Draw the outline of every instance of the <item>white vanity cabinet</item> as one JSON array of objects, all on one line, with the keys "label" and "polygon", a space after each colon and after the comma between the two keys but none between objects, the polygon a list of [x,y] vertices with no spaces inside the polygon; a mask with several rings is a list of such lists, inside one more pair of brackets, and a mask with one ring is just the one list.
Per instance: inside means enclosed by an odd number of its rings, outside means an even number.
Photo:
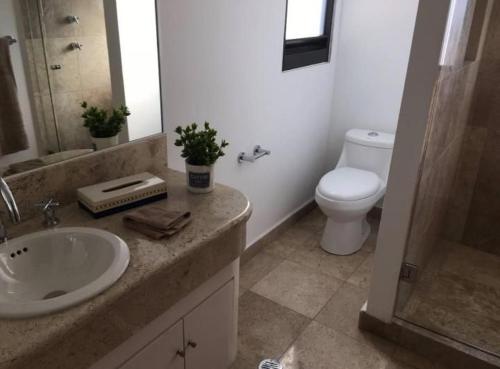
[{"label": "white vanity cabinet", "polygon": [[151,369],[185,369],[184,359],[178,350],[183,348],[183,322],[181,320],[149,344],[135,355],[128,361],[119,368],[122,369],[142,369],[146,368]]},{"label": "white vanity cabinet", "polygon": [[91,369],[228,369],[235,358],[237,349],[237,311],[238,289],[239,259],[194,291],[157,319],[90,368]]},{"label": "white vanity cabinet", "polygon": [[185,369],[227,368],[232,363],[232,351],[234,326],[233,322],[234,282],[230,282],[222,288],[185,317],[184,321],[185,363],[186,361]]}]

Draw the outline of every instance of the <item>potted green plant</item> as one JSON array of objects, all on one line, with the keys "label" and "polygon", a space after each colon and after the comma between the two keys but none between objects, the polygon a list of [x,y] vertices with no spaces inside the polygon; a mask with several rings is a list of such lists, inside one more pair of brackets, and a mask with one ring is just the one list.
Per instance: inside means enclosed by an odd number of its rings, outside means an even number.
[{"label": "potted green plant", "polygon": [[110,116],[108,116],[108,112],[104,109],[99,108],[95,106],[89,106],[85,100],[81,105],[84,110],[82,117],[84,120],[84,126],[88,128],[94,147],[94,149],[99,150],[119,144],[118,135],[121,131],[123,126],[126,122],[126,117],[131,114],[126,106],[122,105],[117,109],[113,109]]},{"label": "potted green plant", "polygon": [[189,191],[196,193],[207,193],[212,191],[214,187],[213,176],[213,168],[216,161],[221,157],[225,155],[223,149],[230,144],[223,139],[219,145],[216,141],[217,131],[210,127],[209,123],[205,122],[203,129],[198,130],[198,125],[194,123],[183,128],[180,126],[176,128],[175,132],[180,136],[175,142],[175,146],[183,147],[181,156],[185,159],[186,166],[187,186]]}]

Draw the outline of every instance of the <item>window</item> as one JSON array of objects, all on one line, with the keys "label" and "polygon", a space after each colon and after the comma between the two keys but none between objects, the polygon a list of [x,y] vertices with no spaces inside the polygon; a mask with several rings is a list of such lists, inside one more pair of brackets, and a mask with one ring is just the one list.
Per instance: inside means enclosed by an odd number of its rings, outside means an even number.
[{"label": "window", "polygon": [[284,41],[283,71],[314,64],[325,62],[329,61],[334,0],[287,0],[287,6],[286,25]]}]

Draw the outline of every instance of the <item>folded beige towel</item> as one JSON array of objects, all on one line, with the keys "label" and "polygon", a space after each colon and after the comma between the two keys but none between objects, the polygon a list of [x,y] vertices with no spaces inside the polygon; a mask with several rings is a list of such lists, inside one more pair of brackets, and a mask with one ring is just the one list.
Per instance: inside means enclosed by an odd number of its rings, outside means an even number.
[{"label": "folded beige towel", "polygon": [[191,216],[190,212],[174,211],[157,206],[155,207],[144,208],[132,211],[125,215],[123,219],[125,226],[141,233],[154,239],[160,239],[174,235],[187,225],[191,220]]},{"label": "folded beige towel", "polygon": [[24,150],[28,148],[28,142],[23,123],[22,116],[17,94],[17,87],[14,72],[12,66],[10,55],[10,49],[9,40],[2,36],[0,39],[0,154],[4,155]]}]

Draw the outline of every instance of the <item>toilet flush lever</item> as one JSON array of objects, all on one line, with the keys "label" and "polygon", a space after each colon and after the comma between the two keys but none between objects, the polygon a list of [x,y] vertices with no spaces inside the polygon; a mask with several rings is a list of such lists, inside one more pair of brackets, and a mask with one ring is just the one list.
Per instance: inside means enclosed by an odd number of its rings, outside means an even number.
[{"label": "toilet flush lever", "polygon": [[245,161],[253,163],[254,162],[258,159],[262,157],[267,155],[271,155],[271,151],[269,150],[263,149],[260,145],[256,145],[254,148],[252,156],[244,152],[241,152],[238,156],[238,162],[241,163]]}]

